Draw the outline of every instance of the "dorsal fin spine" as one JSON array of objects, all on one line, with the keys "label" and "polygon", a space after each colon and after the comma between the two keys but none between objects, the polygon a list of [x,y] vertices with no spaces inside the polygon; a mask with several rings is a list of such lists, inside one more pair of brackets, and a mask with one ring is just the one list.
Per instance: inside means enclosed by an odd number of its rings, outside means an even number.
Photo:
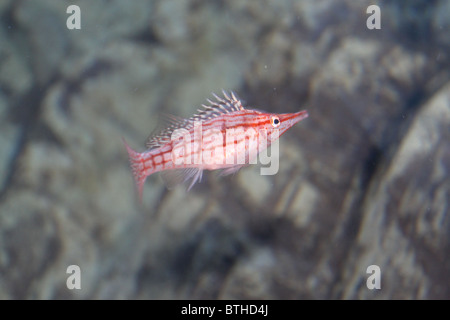
[{"label": "dorsal fin spine", "polygon": [[170,120],[167,126],[156,134],[150,137],[147,142],[147,146],[149,149],[159,147],[170,141],[170,137],[173,131],[180,128],[191,129],[193,126],[194,121],[211,120],[224,114],[228,114],[232,112],[245,110],[244,109],[241,102],[236,96],[234,92],[228,93],[226,91],[222,90],[224,98],[222,98],[213,93],[212,94],[217,101],[213,101],[210,99],[206,99],[210,105],[206,105],[202,104],[203,109],[198,109],[196,114],[188,119],[177,119],[177,117],[171,116],[166,116],[166,120]]}]

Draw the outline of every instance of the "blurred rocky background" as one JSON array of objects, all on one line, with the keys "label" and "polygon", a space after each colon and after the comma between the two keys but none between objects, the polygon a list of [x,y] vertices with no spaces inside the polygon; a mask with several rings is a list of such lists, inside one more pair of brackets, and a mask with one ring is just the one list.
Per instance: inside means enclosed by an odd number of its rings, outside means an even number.
[{"label": "blurred rocky background", "polygon": [[[445,0],[389,1],[322,0],[318,1],[287,0],[247,1],[172,0],[118,1],[1,0],[0,5],[0,299],[101,299],[105,298],[170,299],[306,299],[450,299],[450,219],[449,215],[450,171],[450,2]],[[145,184],[143,205],[139,205],[121,136],[141,152],[162,111],[188,117],[212,94],[223,89],[233,90],[250,106],[274,112],[292,112],[307,108],[311,116],[291,129],[280,141],[280,170],[276,176],[260,176],[258,166],[247,167],[229,178],[209,173],[189,193],[184,186],[168,191],[156,174]],[[66,29],[66,8],[73,3],[81,8],[81,30]],[[75,264],[81,266],[81,291],[66,288],[67,266]],[[381,30],[368,30],[366,8],[373,3],[381,7]],[[366,268],[372,264],[381,267],[381,290],[368,290]]]}]

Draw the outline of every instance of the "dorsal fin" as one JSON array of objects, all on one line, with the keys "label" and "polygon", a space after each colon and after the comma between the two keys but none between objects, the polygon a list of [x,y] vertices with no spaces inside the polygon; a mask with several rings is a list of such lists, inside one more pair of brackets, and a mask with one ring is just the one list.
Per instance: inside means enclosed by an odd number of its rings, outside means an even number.
[{"label": "dorsal fin", "polygon": [[152,132],[147,140],[146,145],[148,149],[151,149],[159,147],[169,142],[171,138],[173,131],[179,128],[191,128],[191,120],[169,114],[163,113],[159,113],[159,122],[157,128]]},{"label": "dorsal fin", "polygon": [[212,119],[228,113],[244,110],[241,102],[233,92],[227,94],[227,92],[223,91],[224,98],[219,97],[213,93],[213,95],[216,101],[214,101],[207,99],[210,105],[202,105],[203,109],[198,109],[198,113],[187,119],[182,118],[168,114],[162,114],[160,118],[160,125],[157,127],[163,129],[156,130],[149,137],[146,144],[147,148],[151,149],[159,147],[169,142],[170,142],[171,136],[174,130],[182,128],[189,130],[193,127],[195,121],[204,121]]},{"label": "dorsal fin", "polygon": [[214,101],[207,99],[210,105],[202,105],[203,109],[198,109],[198,113],[194,115],[191,119],[195,121],[200,121],[212,119],[224,114],[231,113],[237,111],[245,110],[244,109],[240,100],[236,96],[233,91],[228,95],[227,92],[223,91],[224,99],[219,97],[213,93],[214,98],[215,97],[216,101]]}]

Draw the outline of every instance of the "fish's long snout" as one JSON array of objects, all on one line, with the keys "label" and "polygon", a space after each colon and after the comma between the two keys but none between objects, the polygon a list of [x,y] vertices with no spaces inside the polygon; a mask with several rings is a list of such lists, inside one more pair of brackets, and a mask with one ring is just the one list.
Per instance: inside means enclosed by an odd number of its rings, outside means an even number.
[{"label": "fish's long snout", "polygon": [[293,117],[294,123],[296,123],[308,117],[309,116],[307,110],[303,110],[293,114],[295,116]]},{"label": "fish's long snout", "polygon": [[291,113],[285,114],[280,115],[280,120],[283,122],[288,121],[289,124],[290,122],[290,126],[291,126],[308,117],[308,113],[307,110],[303,110],[295,113]]}]

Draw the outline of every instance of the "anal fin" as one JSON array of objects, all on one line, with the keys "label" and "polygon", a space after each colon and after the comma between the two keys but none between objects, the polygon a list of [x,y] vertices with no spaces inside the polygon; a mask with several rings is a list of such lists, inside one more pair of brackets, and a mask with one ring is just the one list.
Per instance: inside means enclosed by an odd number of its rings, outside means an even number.
[{"label": "anal fin", "polygon": [[182,169],[176,169],[163,171],[160,175],[165,185],[169,189],[173,189],[177,185],[184,183],[191,179],[192,180],[189,185],[188,192],[193,186],[196,182],[200,182],[202,178],[203,170],[198,168],[184,168]]},{"label": "anal fin", "polygon": [[222,176],[226,176],[232,174],[234,174],[241,169],[241,168],[246,166],[246,164],[242,164],[244,165],[237,165],[226,168],[221,170],[219,175]]}]

